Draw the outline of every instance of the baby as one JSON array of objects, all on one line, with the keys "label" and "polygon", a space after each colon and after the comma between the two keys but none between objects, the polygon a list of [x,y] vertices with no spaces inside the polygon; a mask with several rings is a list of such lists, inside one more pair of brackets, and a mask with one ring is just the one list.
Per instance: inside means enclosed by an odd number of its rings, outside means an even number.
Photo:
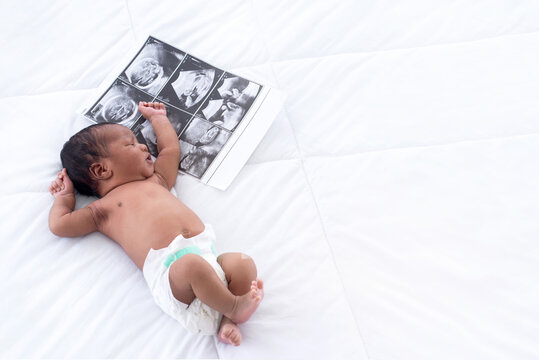
[{"label": "baby", "polygon": [[[248,320],[257,308],[264,295],[262,280],[258,279],[256,267],[252,259],[242,253],[226,253],[216,257],[213,241],[215,236],[210,225],[203,223],[198,216],[169,191],[176,182],[180,156],[180,148],[177,136],[168,118],[164,104],[140,102],[138,108],[145,118],[150,121],[157,137],[158,155],[154,163],[145,145],[139,144],[133,132],[126,127],[115,124],[100,124],[89,126],[71,137],[60,153],[64,168],[48,188],[55,199],[49,214],[49,226],[53,234],[64,237],[76,237],[99,231],[117,242],[142,271],[157,304],[168,314],[176,319],[192,332],[204,334],[217,334],[220,341],[238,346],[241,341],[241,334],[237,325]],[[82,194],[99,197],[95,202],[75,211],[74,187]]]}]

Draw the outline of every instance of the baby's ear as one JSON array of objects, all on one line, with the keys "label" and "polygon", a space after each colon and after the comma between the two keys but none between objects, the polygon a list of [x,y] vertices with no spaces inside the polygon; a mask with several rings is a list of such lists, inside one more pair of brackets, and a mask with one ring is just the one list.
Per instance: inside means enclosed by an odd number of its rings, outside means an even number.
[{"label": "baby's ear", "polygon": [[97,180],[104,180],[109,179],[112,175],[112,171],[105,163],[97,162],[99,163],[94,163],[90,166],[89,170],[92,177],[93,177]]}]

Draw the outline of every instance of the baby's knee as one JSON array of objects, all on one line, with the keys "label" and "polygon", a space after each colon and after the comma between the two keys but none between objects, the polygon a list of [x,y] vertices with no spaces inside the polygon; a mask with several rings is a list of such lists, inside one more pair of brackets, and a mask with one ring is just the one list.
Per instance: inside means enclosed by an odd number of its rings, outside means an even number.
[{"label": "baby's knee", "polygon": [[239,253],[240,257],[241,260],[245,261],[252,262],[254,263],[253,259],[250,256],[243,253]]},{"label": "baby's knee", "polygon": [[230,253],[225,253],[218,256],[217,259],[218,263],[222,266],[231,266],[231,265],[253,262],[252,258],[249,256],[245,254],[237,252],[228,252]]},{"label": "baby's knee", "polygon": [[249,256],[245,254],[241,253],[226,253],[221,255],[216,259],[225,272],[237,271],[246,272],[244,271],[256,272],[256,266],[254,260]]},{"label": "baby's knee", "polygon": [[247,255],[242,253],[238,253],[237,266],[241,267],[241,271],[247,274],[255,274],[256,277],[256,265],[254,261],[251,257]]},{"label": "baby's knee", "polygon": [[205,261],[200,255],[189,253],[191,254],[186,254],[182,256],[173,263],[170,267],[170,273],[179,273],[185,276],[189,276],[200,271],[204,271],[206,266]]}]

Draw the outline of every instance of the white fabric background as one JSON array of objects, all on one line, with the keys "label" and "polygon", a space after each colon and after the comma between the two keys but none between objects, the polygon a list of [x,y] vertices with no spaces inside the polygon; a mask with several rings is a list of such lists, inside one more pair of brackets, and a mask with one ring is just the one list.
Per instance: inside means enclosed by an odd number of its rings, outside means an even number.
[{"label": "white fabric background", "polygon": [[[0,358],[119,358],[350,359],[537,359],[539,355],[539,161],[539,4],[533,0],[459,1],[394,0],[294,1],[275,0],[231,1],[50,1],[44,2],[0,0],[0,109],[0,152],[3,156],[0,179]],[[180,198],[216,229],[218,252],[241,251],[254,257],[266,286],[266,296],[257,313],[242,327],[244,342],[238,349],[218,343],[214,338],[190,335],[155,306],[139,270],[115,243],[98,233],[76,239],[57,238],[48,231],[47,219],[52,200],[47,187],[60,169],[59,150],[70,135],[90,123],[74,113],[128,50],[149,33],[224,69],[264,74],[266,81],[287,93],[285,105],[260,145],[226,193],[181,176],[175,189]],[[85,206],[91,199],[79,197],[77,206]]]}]

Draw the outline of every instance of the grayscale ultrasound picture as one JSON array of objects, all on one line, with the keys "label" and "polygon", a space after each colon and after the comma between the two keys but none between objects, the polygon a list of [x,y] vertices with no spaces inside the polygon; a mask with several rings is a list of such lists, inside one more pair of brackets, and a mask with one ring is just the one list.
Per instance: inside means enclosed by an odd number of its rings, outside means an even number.
[{"label": "grayscale ultrasound picture", "polygon": [[[140,127],[137,128],[137,137],[140,143],[145,143],[152,156],[157,157],[158,153],[157,140],[155,133],[150,122],[146,120],[141,115]],[[182,133],[191,119],[192,115],[174,107],[165,104],[168,118],[178,136]]]},{"label": "grayscale ultrasound picture", "polygon": [[152,95],[156,95],[166,83],[174,71],[185,57],[184,53],[154,38],[150,37],[137,55],[131,62],[123,73],[118,77],[121,79]]},{"label": "grayscale ultrasound picture", "polygon": [[244,78],[229,73],[225,73],[223,77],[219,82],[197,114],[202,117],[213,123],[231,131],[235,129],[241,121],[246,113],[252,105],[260,90],[261,86]]},{"label": "grayscale ultrasound picture", "polygon": [[157,139],[151,123],[142,117],[138,109],[138,102],[161,102],[165,104],[167,115],[179,139],[181,148],[180,171],[200,179],[226,143],[251,107],[263,86],[236,75],[225,72],[201,60],[155,38],[150,36],[122,72],[96,102],[83,112],[86,117],[97,123],[112,123],[124,125],[132,130],[140,143],[146,144],[152,156],[157,157],[158,153]]},{"label": "grayscale ultrasound picture", "polygon": [[188,55],[156,98],[160,100],[171,104],[194,114],[217,81],[218,81],[223,73],[223,71],[216,68],[193,57]]},{"label": "grayscale ultrasound picture", "polygon": [[180,170],[199,178],[201,177],[220,151],[230,137],[231,133],[202,119],[195,117],[180,138],[181,153],[180,166]]},{"label": "grayscale ultrasound picture", "polygon": [[140,101],[149,102],[153,99],[151,96],[120,80],[116,79],[112,85],[108,90],[98,101],[85,115],[91,118],[98,123],[106,122],[120,124],[133,129],[138,119],[141,114],[138,110],[138,104]]}]

